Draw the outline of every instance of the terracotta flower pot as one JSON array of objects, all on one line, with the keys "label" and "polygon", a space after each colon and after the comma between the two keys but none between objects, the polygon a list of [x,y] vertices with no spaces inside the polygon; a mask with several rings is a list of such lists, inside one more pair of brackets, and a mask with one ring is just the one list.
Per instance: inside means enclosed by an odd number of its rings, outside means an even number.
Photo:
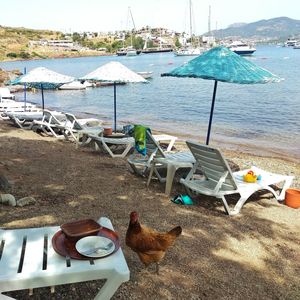
[{"label": "terracotta flower pot", "polygon": [[289,188],[291,189],[287,189],[285,195],[285,204],[290,207],[295,208],[299,208],[300,206],[300,190],[296,189]]},{"label": "terracotta flower pot", "polygon": [[112,135],[112,128],[104,128],[103,134],[106,135]]}]

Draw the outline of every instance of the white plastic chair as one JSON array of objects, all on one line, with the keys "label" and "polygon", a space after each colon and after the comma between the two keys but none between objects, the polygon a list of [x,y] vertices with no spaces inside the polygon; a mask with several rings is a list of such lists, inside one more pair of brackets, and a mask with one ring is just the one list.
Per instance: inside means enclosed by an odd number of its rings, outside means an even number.
[{"label": "white plastic chair", "polygon": [[[283,200],[285,196],[285,191],[291,184],[294,177],[276,174],[265,171],[253,166],[249,169],[232,173],[231,169],[219,150],[208,146],[188,141],[187,144],[196,160],[195,164],[186,178],[179,180],[185,187],[191,197],[193,192],[197,194],[202,194],[215,197],[222,200],[226,212],[230,215],[234,215],[239,213],[242,207],[252,194],[261,190],[267,190],[273,194],[277,200]],[[256,181],[255,183],[248,183],[243,181],[243,177],[250,169],[256,174],[261,175],[261,180]],[[230,209],[225,196],[232,194],[241,194],[235,206],[234,209]],[[282,182],[284,183],[280,193],[278,194],[271,186]]]},{"label": "white plastic chair", "polygon": [[[147,186],[149,186],[154,173],[161,183],[166,183],[165,188],[165,194],[169,195],[171,191],[174,178],[176,171],[181,168],[192,168],[193,164],[195,161],[193,155],[188,151],[183,151],[174,153],[170,153],[164,152],[152,134],[147,130],[146,148],[147,150],[147,154],[144,158],[142,155],[133,154],[128,158],[128,162],[131,167],[135,173],[145,176],[148,170],[150,171],[148,177]],[[166,170],[166,175],[161,172],[162,168]]]}]

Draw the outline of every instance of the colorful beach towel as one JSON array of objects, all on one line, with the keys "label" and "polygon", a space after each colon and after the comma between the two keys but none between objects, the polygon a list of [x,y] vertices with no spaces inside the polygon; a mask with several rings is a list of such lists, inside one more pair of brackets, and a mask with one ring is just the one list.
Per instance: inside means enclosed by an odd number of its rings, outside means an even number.
[{"label": "colorful beach towel", "polygon": [[147,136],[146,134],[148,130],[151,134],[151,129],[142,125],[134,125],[134,133],[135,145],[135,149],[141,154],[145,156],[147,153],[146,144],[146,140]]}]

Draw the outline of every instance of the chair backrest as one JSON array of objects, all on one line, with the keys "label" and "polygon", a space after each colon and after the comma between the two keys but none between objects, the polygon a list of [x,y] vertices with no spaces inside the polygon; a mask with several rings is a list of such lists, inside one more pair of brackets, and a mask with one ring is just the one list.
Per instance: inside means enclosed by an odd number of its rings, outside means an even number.
[{"label": "chair backrest", "polygon": [[56,116],[50,111],[45,109],[43,113],[44,114],[43,121],[46,122],[47,122],[52,125],[63,125],[62,121],[58,120]]},{"label": "chair backrest", "polygon": [[163,150],[158,143],[154,138],[151,133],[152,132],[147,131],[146,134],[146,144],[147,152],[148,156],[162,157],[166,157]]},{"label": "chair backrest", "polygon": [[83,128],[79,123],[74,115],[69,113],[65,113],[67,120],[68,121],[71,123],[71,129],[80,130],[84,129]]},{"label": "chair backrest", "polygon": [[227,162],[219,150],[211,147],[190,141],[186,141],[186,143],[195,158],[196,162],[196,169],[203,173],[207,180],[214,182],[216,186],[222,177],[227,171],[227,175],[225,180],[219,190],[237,190],[237,185],[234,178],[231,170]]}]

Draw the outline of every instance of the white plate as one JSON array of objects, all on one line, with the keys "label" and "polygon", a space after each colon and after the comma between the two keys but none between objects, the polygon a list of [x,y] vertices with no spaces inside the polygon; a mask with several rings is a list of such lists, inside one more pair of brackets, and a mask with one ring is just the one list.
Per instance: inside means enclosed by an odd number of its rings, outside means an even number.
[{"label": "white plate", "polygon": [[102,257],[110,254],[114,251],[115,247],[115,245],[113,241],[108,238],[99,236],[87,236],[77,241],[76,245],[75,246],[76,250],[81,254],[88,257]]}]

